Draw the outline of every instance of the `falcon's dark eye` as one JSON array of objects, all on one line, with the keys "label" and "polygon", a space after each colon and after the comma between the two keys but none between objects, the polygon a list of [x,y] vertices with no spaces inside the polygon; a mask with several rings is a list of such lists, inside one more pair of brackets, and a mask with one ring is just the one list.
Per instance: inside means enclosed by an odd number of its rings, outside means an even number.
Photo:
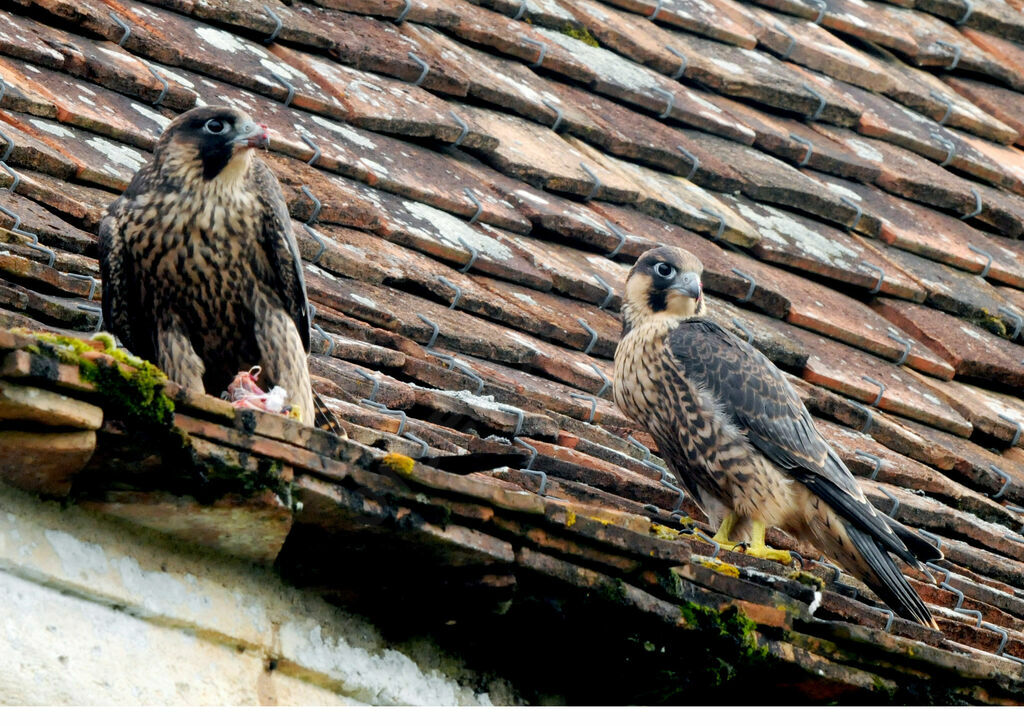
[{"label": "falcon's dark eye", "polygon": [[210,133],[219,135],[225,133],[228,128],[228,124],[218,119],[209,119],[204,125],[204,130]]},{"label": "falcon's dark eye", "polygon": [[667,263],[663,262],[659,262],[653,268],[656,275],[666,280],[672,279],[676,274],[676,269]]}]

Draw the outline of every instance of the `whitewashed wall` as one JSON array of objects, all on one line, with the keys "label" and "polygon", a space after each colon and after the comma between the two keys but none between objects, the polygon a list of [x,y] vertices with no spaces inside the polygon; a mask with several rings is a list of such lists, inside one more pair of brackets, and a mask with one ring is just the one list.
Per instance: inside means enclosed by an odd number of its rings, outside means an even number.
[{"label": "whitewashed wall", "polygon": [[350,705],[369,704],[480,705],[508,703],[512,696],[504,683],[475,688],[466,685],[478,681],[455,659],[422,642],[403,648],[414,657],[386,644],[372,625],[282,583],[272,571],[189,547],[103,517],[38,499],[0,484],[0,705],[52,704],[111,705]]}]

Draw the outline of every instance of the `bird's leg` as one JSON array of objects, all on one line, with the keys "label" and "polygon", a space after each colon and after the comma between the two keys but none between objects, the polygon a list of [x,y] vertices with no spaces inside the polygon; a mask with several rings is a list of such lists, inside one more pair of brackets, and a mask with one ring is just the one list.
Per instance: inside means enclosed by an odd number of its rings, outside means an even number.
[{"label": "bird's leg", "polygon": [[792,558],[789,552],[772,548],[765,544],[766,525],[756,520],[752,522],[752,531],[751,542],[746,549],[746,554],[759,558],[777,561],[786,564],[790,564]]},{"label": "bird's leg", "polygon": [[718,529],[712,539],[725,549],[734,549],[742,543],[730,541],[729,537],[739,518],[735,513],[729,512],[722,521]]}]

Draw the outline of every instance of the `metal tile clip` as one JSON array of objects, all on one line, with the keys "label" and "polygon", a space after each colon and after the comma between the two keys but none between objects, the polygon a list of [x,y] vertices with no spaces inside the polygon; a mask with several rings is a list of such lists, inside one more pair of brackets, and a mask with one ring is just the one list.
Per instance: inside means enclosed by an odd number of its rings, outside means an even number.
[{"label": "metal tile clip", "polygon": [[546,55],[547,46],[543,42],[532,39],[525,35],[520,34],[519,38],[525,43],[538,48],[538,56],[536,60],[528,65],[529,67],[536,68],[541,65]]},{"label": "metal tile clip", "polygon": [[262,7],[267,15],[276,25],[269,36],[263,39],[263,43],[268,45],[273,42],[278,36],[283,26],[283,21],[268,5],[264,4]]},{"label": "metal tile clip", "polygon": [[898,343],[904,346],[904,349],[895,363],[898,366],[902,366],[906,361],[912,348],[913,341],[908,338],[903,338],[890,329],[887,333],[888,337]]},{"label": "metal tile clip", "polygon": [[879,391],[877,395],[870,405],[870,406],[877,407],[881,401],[886,390],[886,385],[882,382],[870,376],[862,375],[861,379],[878,387]]},{"label": "metal tile clip", "polygon": [[408,58],[412,60],[420,66],[420,73],[416,80],[412,82],[412,86],[420,86],[429,72],[430,68],[429,64],[410,50],[407,54]]},{"label": "metal tile clip", "polygon": [[873,470],[868,478],[872,480],[876,480],[882,466],[883,460],[877,455],[857,449],[854,454],[870,461],[874,464]]},{"label": "metal tile clip", "polygon": [[676,149],[691,163],[691,170],[685,175],[684,179],[690,181],[698,169],[700,165],[699,159],[689,151],[680,145],[677,145]]},{"label": "metal tile clip", "polygon": [[680,59],[680,66],[676,72],[670,76],[674,80],[678,80],[682,78],[688,66],[688,60],[687,56],[671,46],[666,46],[666,50]]},{"label": "metal tile clip", "polygon": [[550,127],[553,132],[557,132],[558,129],[563,119],[563,111],[559,106],[546,100],[542,100],[543,105],[556,114],[555,120]]},{"label": "metal tile clip", "polygon": [[814,148],[813,144],[810,140],[796,134],[791,133],[789,139],[806,146],[806,150],[802,159],[796,165],[801,168],[807,165],[812,156]]},{"label": "metal tile clip", "polygon": [[873,288],[868,292],[871,294],[876,294],[880,291],[885,278],[885,271],[880,267],[864,261],[859,261],[858,265],[865,268],[870,269],[878,273],[879,276]]},{"label": "metal tile clip", "polygon": [[748,274],[736,268],[731,268],[731,272],[732,272],[743,279],[748,282],[748,288],[746,293],[742,298],[738,298],[738,302],[748,302],[751,300],[756,288],[756,283],[754,278]]},{"label": "metal tile clip", "polygon": [[577,316],[576,320],[586,331],[590,336],[589,341],[583,351],[585,355],[589,355],[598,340],[598,333],[592,328],[591,328],[583,318]]}]

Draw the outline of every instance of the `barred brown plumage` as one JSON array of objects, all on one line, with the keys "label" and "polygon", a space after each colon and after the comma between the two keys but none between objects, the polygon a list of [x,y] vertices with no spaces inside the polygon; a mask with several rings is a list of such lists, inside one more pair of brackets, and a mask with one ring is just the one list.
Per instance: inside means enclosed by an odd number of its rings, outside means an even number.
[{"label": "barred brown plumage", "polygon": [[813,543],[820,551],[870,586],[897,614],[931,627],[937,627],[926,606],[899,570],[889,553],[920,569],[919,560],[942,559],[941,552],[913,532],[873,507],[841,459],[817,430],[806,407],[780,370],[758,351],[704,316],[705,302],[700,279],[704,266],[687,251],[663,246],[641,256],[628,276],[622,309],[624,332],[615,356],[614,394],[617,405],[649,430],[667,463],[717,528],[716,541],[734,547],[733,534],[750,540],[750,554],[788,562],[789,554],[764,545],[765,527],[775,526]]},{"label": "barred brown plumage", "polygon": [[313,424],[314,406],[307,361],[310,325],[301,259],[279,183],[267,165],[255,155],[255,146],[267,146],[267,127],[255,124],[245,113],[228,107],[201,107],[180,115],[163,132],[151,161],[139,170],[122,196],[111,205],[99,228],[104,324],[132,352],[157,364],[169,377],[189,389],[219,395],[238,372],[259,365],[262,369],[261,385],[285,387],[303,422]]}]

